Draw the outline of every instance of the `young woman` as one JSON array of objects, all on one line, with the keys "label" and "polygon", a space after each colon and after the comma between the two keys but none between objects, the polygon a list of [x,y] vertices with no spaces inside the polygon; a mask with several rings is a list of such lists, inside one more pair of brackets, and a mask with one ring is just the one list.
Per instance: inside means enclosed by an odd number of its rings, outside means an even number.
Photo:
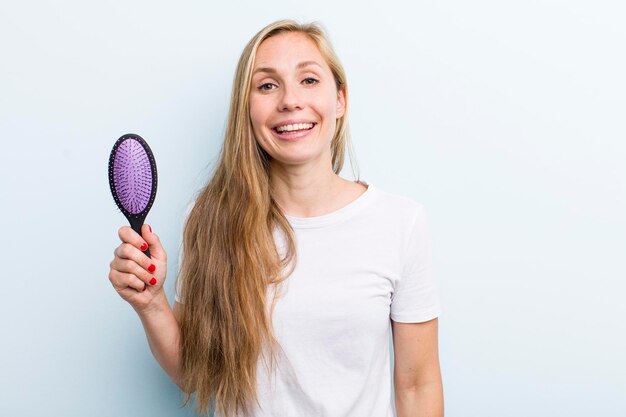
[{"label": "young woman", "polygon": [[[172,310],[163,289],[168,258],[156,234],[145,224],[141,236],[127,226],[118,229],[122,244],[117,247],[108,278],[121,297],[133,305],[143,324],[152,353],[168,375],[188,395],[195,394],[199,413],[215,408],[216,416],[361,417],[392,417],[389,335],[393,334],[395,403],[398,417],[421,416],[443,416],[443,393],[438,354],[438,318],[440,307],[432,268],[430,235],[424,205],[406,197],[390,193],[360,180],[350,181],[339,177],[346,150],[350,150],[347,118],[348,92],[345,73],[320,25],[281,20],[266,26],[251,39],[243,51],[236,70],[226,132],[218,164],[208,184],[196,196],[186,214],[175,303]],[[152,260],[141,253],[148,245]]]}]

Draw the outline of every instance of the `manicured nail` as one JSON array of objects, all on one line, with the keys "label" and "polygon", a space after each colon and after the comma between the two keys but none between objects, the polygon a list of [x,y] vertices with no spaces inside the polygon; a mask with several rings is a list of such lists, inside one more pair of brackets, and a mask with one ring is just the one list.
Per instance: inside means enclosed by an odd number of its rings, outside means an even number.
[{"label": "manicured nail", "polygon": [[149,227],[150,232],[152,233],[152,230],[150,225],[148,225]]},{"label": "manicured nail", "polygon": [[151,264],[148,269],[150,272],[154,272],[156,268],[154,264]]},{"label": "manicured nail", "polygon": [[155,285],[157,282],[157,280],[153,277],[150,281],[151,286],[152,285]]},{"label": "manicured nail", "polygon": [[142,242],[141,249],[143,251],[145,251],[148,247],[148,245],[144,242],[143,244]]},{"label": "manicured nail", "polygon": [[147,286],[144,285],[144,289],[143,287],[142,292],[146,290]]}]

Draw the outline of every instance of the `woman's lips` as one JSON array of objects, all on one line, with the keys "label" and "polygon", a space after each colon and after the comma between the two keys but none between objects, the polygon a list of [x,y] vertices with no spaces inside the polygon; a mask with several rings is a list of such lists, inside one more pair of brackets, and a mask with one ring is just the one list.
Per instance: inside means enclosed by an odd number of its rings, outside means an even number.
[{"label": "woman's lips", "polygon": [[318,123],[315,123],[313,127],[309,129],[305,129],[296,131],[279,133],[275,129],[271,129],[274,135],[282,140],[295,140],[300,139],[309,135],[316,127]]}]

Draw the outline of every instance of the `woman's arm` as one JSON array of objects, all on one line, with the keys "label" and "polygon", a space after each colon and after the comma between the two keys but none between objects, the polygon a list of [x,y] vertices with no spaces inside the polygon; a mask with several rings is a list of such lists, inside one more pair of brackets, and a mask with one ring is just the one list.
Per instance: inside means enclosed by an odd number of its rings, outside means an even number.
[{"label": "woman's arm", "polygon": [[[167,266],[167,254],[162,245],[158,236],[154,233],[149,225],[144,224],[141,231],[141,235],[128,226],[123,226],[117,231],[122,242],[114,251],[114,258],[110,264],[109,280],[114,288],[122,298],[130,304],[139,316],[144,328],[151,351],[157,361],[174,383],[181,387],[181,368],[180,333],[178,321],[167,300],[163,287],[166,278]],[[148,247],[152,256],[148,258],[144,252]]]},{"label": "woman's arm", "polygon": [[178,302],[174,304],[174,311],[171,309],[164,292],[161,288],[153,303],[146,309],[137,311],[145,331],[148,342],[152,353],[157,361],[173,382],[181,388],[181,363],[180,340],[180,329],[178,323],[176,314],[179,310]]},{"label": "woman's arm", "polygon": [[443,391],[438,352],[438,318],[422,323],[410,323],[392,322],[394,353],[394,382],[397,417],[443,417],[444,413]]}]

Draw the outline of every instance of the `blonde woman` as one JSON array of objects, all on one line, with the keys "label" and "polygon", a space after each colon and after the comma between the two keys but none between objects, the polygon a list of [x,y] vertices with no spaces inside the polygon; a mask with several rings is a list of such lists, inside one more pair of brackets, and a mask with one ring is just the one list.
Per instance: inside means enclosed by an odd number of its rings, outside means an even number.
[{"label": "blonde woman", "polygon": [[[350,150],[347,115],[348,93],[345,73],[320,23],[300,24],[286,19],[270,24],[255,35],[244,48],[234,78],[228,121],[219,161],[209,182],[195,197],[186,214],[175,302],[172,310],[163,289],[168,257],[156,234],[145,224],[141,236],[128,227],[118,229],[122,244],[116,248],[109,279],[122,298],[130,303],[141,318],[153,355],[172,380],[185,392],[185,400],[195,398],[198,412],[207,415],[212,408],[218,417],[392,417],[394,401],[398,417],[443,416],[443,393],[438,354],[438,318],[440,307],[432,268],[430,235],[424,206],[408,197],[392,194],[362,180],[349,181],[340,177],[345,152]],[[393,334],[395,399],[392,395],[389,339]],[[152,260],[140,252],[149,246]]]}]

